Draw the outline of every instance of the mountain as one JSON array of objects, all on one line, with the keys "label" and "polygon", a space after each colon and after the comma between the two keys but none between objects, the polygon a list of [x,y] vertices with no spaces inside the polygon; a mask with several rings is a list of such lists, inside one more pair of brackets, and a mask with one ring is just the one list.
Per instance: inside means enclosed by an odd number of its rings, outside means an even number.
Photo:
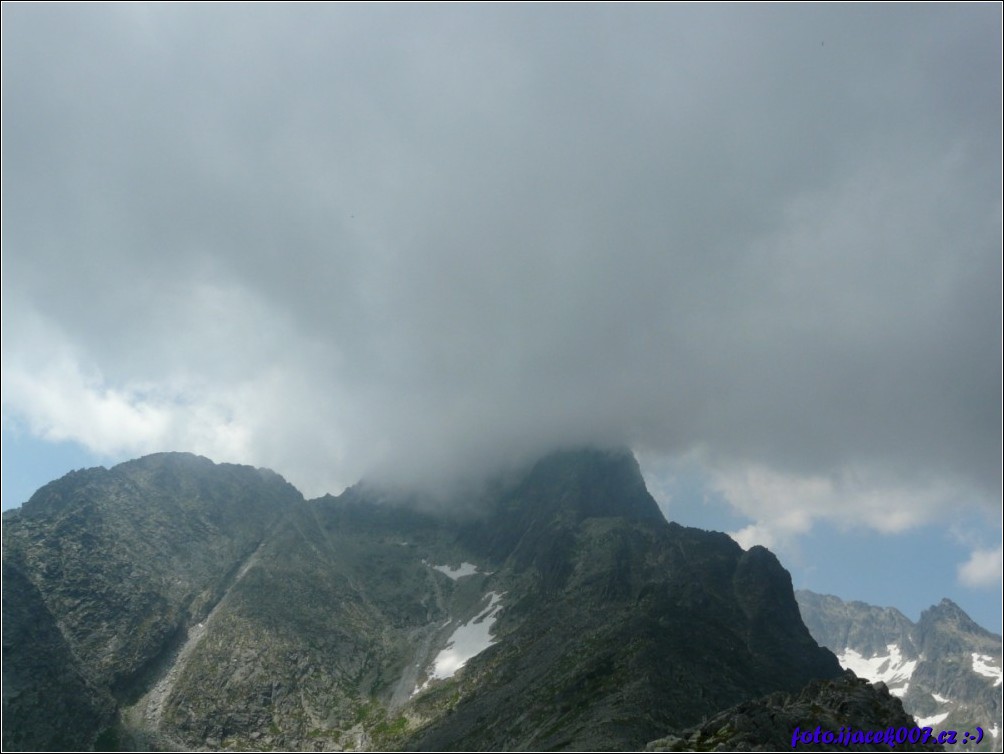
[{"label": "mountain", "polygon": [[699,724],[726,708],[778,692],[795,694],[812,681],[840,677],[838,659],[815,643],[800,617],[788,574],[769,551],[757,546],[745,552],[726,535],[669,524],[647,492],[633,456],[627,451],[583,449],[555,453],[450,502],[362,483],[335,497],[306,500],[276,473],[182,454],[157,454],[114,467],[75,472],[40,489],[21,509],[3,514],[3,749],[221,749],[266,750],[633,749]]},{"label": "mountain", "polygon": [[947,599],[923,612],[919,621],[914,623],[896,609],[872,606],[861,602],[845,602],[836,597],[799,590],[796,594],[803,620],[816,640],[835,653],[843,666],[872,681],[885,683],[893,694],[900,697],[907,712],[915,716],[920,726],[967,731],[978,725],[987,733],[978,746],[958,744],[959,750],[1000,750],[1004,728],[1002,717],[1002,638],[980,627],[956,604]]}]

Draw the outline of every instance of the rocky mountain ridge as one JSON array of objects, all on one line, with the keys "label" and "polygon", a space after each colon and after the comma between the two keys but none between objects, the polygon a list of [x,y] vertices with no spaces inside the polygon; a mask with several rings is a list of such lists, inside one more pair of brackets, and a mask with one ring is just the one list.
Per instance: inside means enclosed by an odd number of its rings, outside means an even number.
[{"label": "rocky mountain ridge", "polygon": [[980,745],[958,744],[955,748],[962,750],[1000,750],[1004,728],[1002,720],[1002,638],[977,625],[958,605],[947,599],[923,612],[918,622],[914,623],[897,610],[841,600],[837,597],[800,590],[795,593],[803,619],[816,640],[836,654],[843,667],[853,670],[860,677],[886,684],[892,693],[901,698],[905,709],[923,726],[967,731],[978,725],[987,733]]},{"label": "rocky mountain ridge", "polygon": [[22,509],[4,514],[4,749],[122,748],[231,750],[450,749],[629,749],[696,724],[723,709],[774,692],[796,693],[809,682],[841,675],[835,656],[815,643],[801,621],[787,572],[765,548],[742,549],[726,535],[683,527],[663,519],[629,451],[585,449],[556,453],[478,492],[479,498],[436,510],[416,507],[407,495],[362,485],[309,502],[275,473],[213,462],[185,454],[158,454],[115,467],[77,472],[40,489]]}]

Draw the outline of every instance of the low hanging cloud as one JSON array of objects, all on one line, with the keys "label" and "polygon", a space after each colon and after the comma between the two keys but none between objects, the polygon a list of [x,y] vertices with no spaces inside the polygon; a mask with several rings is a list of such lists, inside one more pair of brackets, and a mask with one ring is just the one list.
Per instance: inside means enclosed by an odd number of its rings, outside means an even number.
[{"label": "low hanging cloud", "polygon": [[990,7],[899,9],[638,7],[302,8],[4,6],[3,413],[43,438],[72,439],[108,454],[176,448],[276,468],[310,495],[337,490],[367,474],[428,483],[489,469],[570,443],[623,443],[669,457],[704,448],[708,478],[768,536],[796,534],[844,507],[884,532],[946,515],[960,499],[991,509],[1000,499],[1000,25]]}]

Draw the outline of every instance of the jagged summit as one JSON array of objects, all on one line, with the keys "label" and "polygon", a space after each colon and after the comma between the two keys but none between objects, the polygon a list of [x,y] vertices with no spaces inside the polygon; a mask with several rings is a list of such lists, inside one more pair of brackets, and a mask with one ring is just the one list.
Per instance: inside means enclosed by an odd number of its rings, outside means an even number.
[{"label": "jagged summit", "polygon": [[820,595],[807,590],[799,590],[795,593],[804,622],[812,634],[823,646],[844,648],[851,647],[865,656],[887,655],[889,643],[898,643],[906,651],[915,654],[919,651],[913,642],[914,625],[903,613],[894,608],[878,608],[859,601],[844,601],[835,595]]},{"label": "jagged summit", "polygon": [[990,638],[994,637],[994,634],[975,623],[963,609],[951,600],[944,597],[939,603],[923,611],[918,624],[922,635],[931,630],[951,630],[969,634],[979,635],[983,634]]}]

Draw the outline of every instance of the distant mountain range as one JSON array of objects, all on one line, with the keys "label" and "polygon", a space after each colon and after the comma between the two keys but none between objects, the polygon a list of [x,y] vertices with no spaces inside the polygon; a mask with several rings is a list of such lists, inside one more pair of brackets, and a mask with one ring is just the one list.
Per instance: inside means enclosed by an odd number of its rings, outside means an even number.
[{"label": "distant mountain range", "polygon": [[960,743],[950,749],[1000,751],[1004,733],[1002,717],[1002,638],[980,627],[956,604],[947,599],[923,612],[918,622],[914,623],[896,609],[872,606],[861,602],[846,602],[836,597],[800,590],[795,593],[804,622],[816,640],[836,654],[842,666],[871,681],[885,683],[893,695],[900,697],[907,712],[915,717],[921,726],[967,731],[978,725],[986,732],[984,740],[976,747]]},{"label": "distant mountain range", "polygon": [[[788,574],[762,546],[745,551],[727,536],[668,523],[646,490],[635,460],[627,451],[584,449],[555,453],[448,503],[364,484],[309,502],[273,471],[223,464],[187,454],[158,454],[113,467],[74,472],[41,488],[23,507],[3,515],[3,750],[44,749],[365,750],[638,749],[657,741],[739,741],[754,749],[790,749],[791,726],[911,725],[895,696],[845,677],[833,652],[818,646],[801,619]],[[739,713],[703,739],[698,729],[728,708]],[[988,643],[978,651],[1000,666]]]}]

